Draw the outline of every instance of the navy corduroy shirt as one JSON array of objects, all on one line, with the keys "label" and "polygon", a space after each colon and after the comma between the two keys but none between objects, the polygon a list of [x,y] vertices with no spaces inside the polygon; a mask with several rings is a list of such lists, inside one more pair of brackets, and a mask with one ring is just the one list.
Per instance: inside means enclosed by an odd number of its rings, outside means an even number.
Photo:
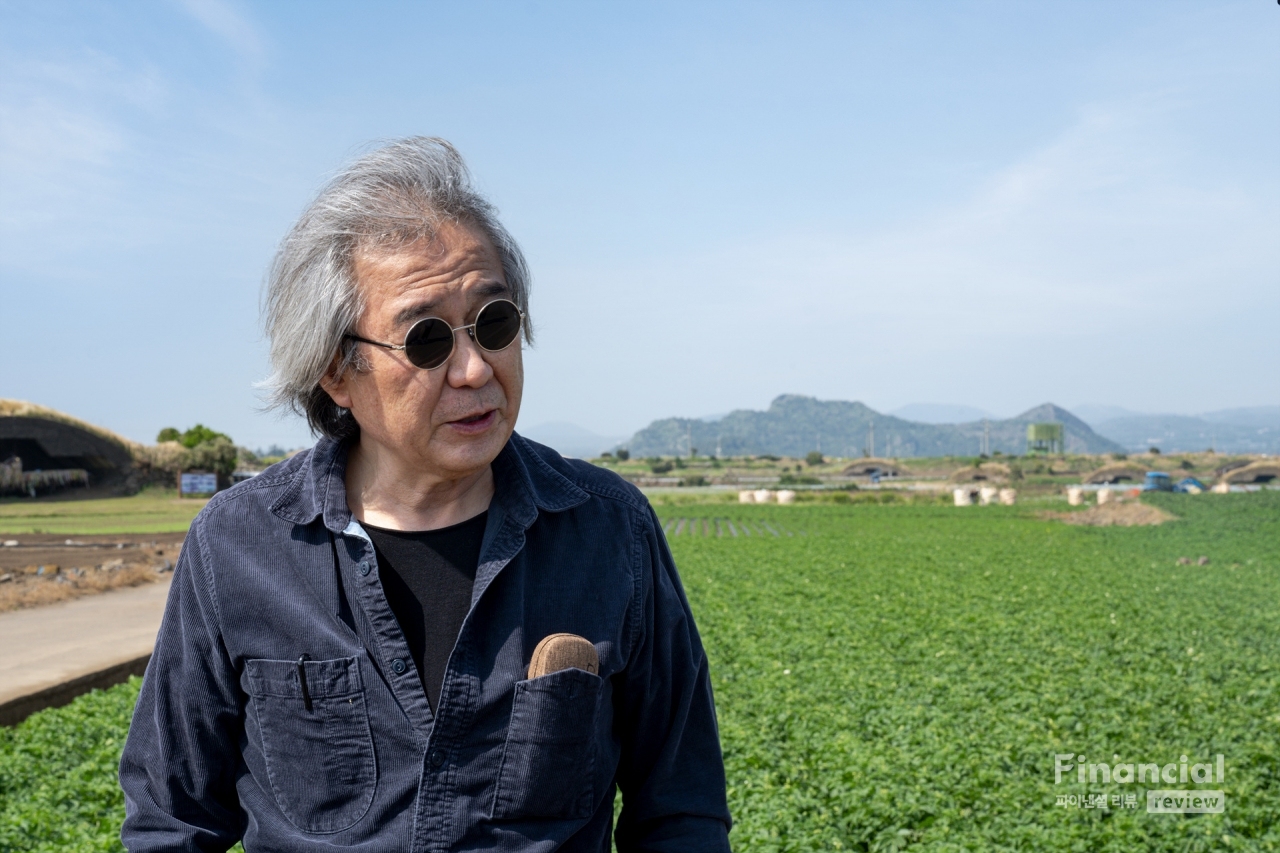
[{"label": "navy corduroy shirt", "polygon": [[[493,464],[495,483],[471,605],[446,671],[437,715],[432,714],[410,652],[382,588],[372,544],[345,504],[345,445],[329,440],[213,498],[195,521],[184,546],[121,762],[120,779],[127,803],[122,838],[129,851],[223,851],[242,838],[246,851],[307,851],[353,848],[370,851],[608,851],[615,789],[624,795],[616,838],[619,851],[727,851],[730,820],[707,661],[665,540],[645,497],[615,475],[514,435]],[[562,631],[587,637],[599,653],[599,676],[574,668],[527,681],[524,672],[539,640]]]}]

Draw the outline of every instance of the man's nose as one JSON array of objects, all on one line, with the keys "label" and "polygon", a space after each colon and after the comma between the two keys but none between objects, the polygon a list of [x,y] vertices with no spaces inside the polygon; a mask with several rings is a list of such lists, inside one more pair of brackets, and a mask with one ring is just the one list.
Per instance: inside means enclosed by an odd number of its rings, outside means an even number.
[{"label": "man's nose", "polygon": [[472,338],[468,330],[459,330],[455,335],[455,348],[448,366],[448,382],[455,387],[481,387],[488,383],[493,374],[492,368],[484,358],[484,352]]}]

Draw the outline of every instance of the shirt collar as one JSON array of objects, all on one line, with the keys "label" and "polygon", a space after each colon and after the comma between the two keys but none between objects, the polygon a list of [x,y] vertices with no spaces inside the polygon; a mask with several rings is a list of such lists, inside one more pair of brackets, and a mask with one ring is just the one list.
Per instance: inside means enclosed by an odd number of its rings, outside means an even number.
[{"label": "shirt collar", "polygon": [[[538,511],[561,512],[589,500],[589,494],[545,460],[523,437],[514,433],[493,463],[495,482],[495,502],[527,527],[536,517]],[[281,518],[297,524],[308,524],[322,516],[326,528],[335,533],[342,533],[353,520],[345,496],[345,472],[348,442],[322,437],[299,468],[283,493],[272,506],[272,511]]]}]

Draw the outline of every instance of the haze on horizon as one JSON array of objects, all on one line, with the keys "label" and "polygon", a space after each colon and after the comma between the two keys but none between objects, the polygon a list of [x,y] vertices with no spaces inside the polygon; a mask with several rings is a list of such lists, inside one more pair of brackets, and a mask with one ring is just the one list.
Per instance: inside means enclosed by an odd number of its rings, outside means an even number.
[{"label": "haze on horizon", "polygon": [[260,283],[276,243],[328,173],[374,140],[421,133],[453,140],[525,249],[533,269],[537,347],[527,352],[523,427],[566,422],[603,435],[629,435],[657,418],[765,408],[781,393],[861,401],[883,413],[927,401],[1008,416],[1047,401],[1188,414],[1280,402],[1280,243],[1273,234],[1279,211],[1280,65],[1274,57],[1280,7],[1259,2],[855,4],[246,3],[224,0],[0,5],[0,260],[5,326],[0,395],[50,406],[146,442],[162,427],[207,423],[251,447],[309,444],[302,422],[259,413],[253,384],[268,372],[257,313]]}]

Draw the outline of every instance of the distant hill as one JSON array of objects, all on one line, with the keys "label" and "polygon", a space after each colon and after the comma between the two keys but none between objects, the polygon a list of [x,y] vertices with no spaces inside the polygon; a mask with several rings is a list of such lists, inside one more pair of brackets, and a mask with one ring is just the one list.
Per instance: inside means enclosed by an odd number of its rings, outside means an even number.
[{"label": "distant hill", "polygon": [[1155,445],[1165,452],[1195,452],[1210,448],[1223,453],[1280,453],[1280,405],[1216,411],[1197,416],[1167,415],[1133,415],[1109,419],[1093,424],[1096,430],[1131,450],[1144,450]]},{"label": "distant hill", "polygon": [[1228,409],[1200,414],[1200,418],[1209,422],[1230,424],[1239,426],[1280,429],[1280,405]]},{"label": "distant hill", "polygon": [[[825,401],[798,395],[778,396],[766,411],[737,410],[714,422],[688,418],[669,418],[656,421],[634,435],[628,444],[633,456],[686,455],[692,446],[701,454],[741,455],[766,454],[801,456],[815,449],[832,456],[857,457],[869,452],[888,457],[917,457],[978,454],[985,428],[982,420],[956,424],[927,424],[882,414],[859,402]],[[987,420],[991,450],[1011,454],[1025,453],[1027,423],[1053,420],[1064,424],[1068,452],[1100,453],[1122,451],[1121,445],[1100,436],[1065,409],[1046,403],[1011,419]]]}]

